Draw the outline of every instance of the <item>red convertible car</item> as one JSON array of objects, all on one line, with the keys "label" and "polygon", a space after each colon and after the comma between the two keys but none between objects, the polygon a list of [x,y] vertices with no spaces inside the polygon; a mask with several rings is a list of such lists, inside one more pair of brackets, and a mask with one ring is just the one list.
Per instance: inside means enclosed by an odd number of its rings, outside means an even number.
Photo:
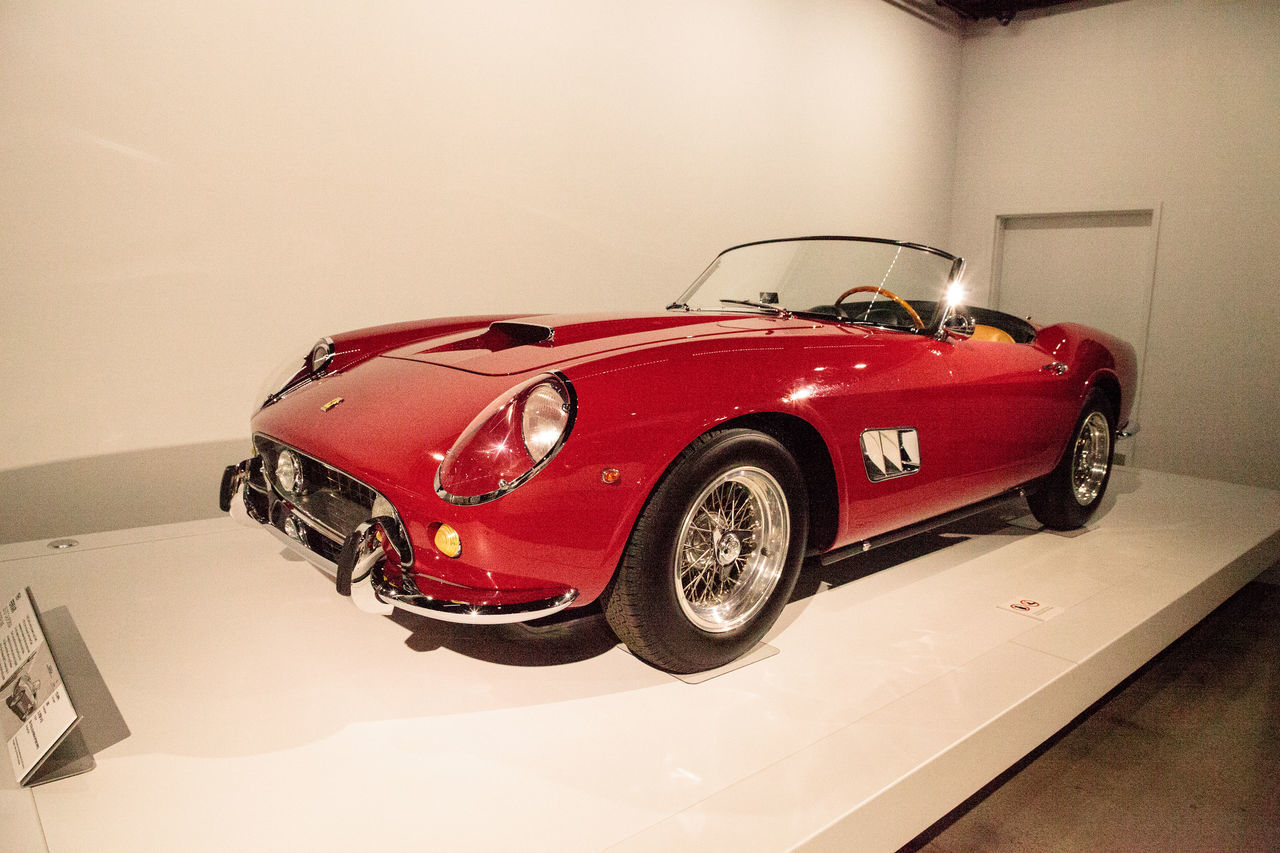
[{"label": "red convertible car", "polygon": [[268,530],[336,578],[338,589],[372,611],[401,609],[439,619],[479,624],[531,620],[599,600],[613,630],[640,658],[671,672],[692,672],[723,665],[752,648],[780,615],[807,554],[831,561],[1023,493],[1035,517],[1051,529],[1083,526],[1098,506],[1108,483],[1115,435],[1127,425],[1135,390],[1135,350],[1107,333],[1069,323],[1041,326],[1001,312],[963,305],[961,259],[924,245],[868,238],[814,237],[750,243],[727,250],[673,303],[655,313],[460,317],[376,327],[327,337],[280,375],[251,421],[255,455],[224,472],[220,497],[224,510]]}]

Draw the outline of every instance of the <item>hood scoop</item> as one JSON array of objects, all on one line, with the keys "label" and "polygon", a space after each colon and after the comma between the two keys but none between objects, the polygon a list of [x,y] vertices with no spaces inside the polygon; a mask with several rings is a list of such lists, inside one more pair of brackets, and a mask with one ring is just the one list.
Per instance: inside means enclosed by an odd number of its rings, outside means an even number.
[{"label": "hood scoop", "polygon": [[470,334],[422,351],[422,355],[429,354],[480,350],[492,353],[500,352],[514,347],[530,345],[538,345],[551,346],[554,339],[555,331],[551,326],[514,321],[498,321],[491,324],[487,330],[478,335]]},{"label": "hood scoop", "polygon": [[716,315],[668,314],[634,314],[540,315],[492,322],[486,327],[477,327],[447,336],[412,344],[383,354],[387,357],[408,359],[455,368],[483,375],[509,375],[547,367],[570,360],[636,346],[644,346],[706,334],[734,334],[716,325],[724,318]]},{"label": "hood scoop", "polygon": [[[545,343],[549,344],[553,342],[555,334],[554,328],[544,325],[515,321],[499,321],[491,324],[488,331],[483,337],[495,336],[506,339],[511,342],[506,346],[528,345]],[[500,344],[489,348],[494,351],[507,347]]]}]

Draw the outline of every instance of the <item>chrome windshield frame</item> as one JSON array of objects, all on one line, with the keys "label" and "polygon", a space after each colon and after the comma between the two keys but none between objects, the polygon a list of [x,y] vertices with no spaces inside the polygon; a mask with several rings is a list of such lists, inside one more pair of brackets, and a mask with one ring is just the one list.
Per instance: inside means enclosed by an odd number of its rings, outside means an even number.
[{"label": "chrome windshield frame", "polygon": [[[939,338],[946,336],[945,322],[958,306],[948,300],[947,295],[954,284],[961,280],[965,265],[964,259],[942,250],[920,243],[883,238],[840,235],[815,235],[752,241],[736,245],[721,251],[676,301],[666,307],[670,310],[706,310],[688,308],[688,301],[718,267],[724,256],[737,250],[765,245],[804,242],[856,242],[899,247],[928,253],[951,262],[951,266],[932,317],[920,333]],[[788,308],[787,313],[805,314]],[[734,310],[727,306],[725,310]]]}]

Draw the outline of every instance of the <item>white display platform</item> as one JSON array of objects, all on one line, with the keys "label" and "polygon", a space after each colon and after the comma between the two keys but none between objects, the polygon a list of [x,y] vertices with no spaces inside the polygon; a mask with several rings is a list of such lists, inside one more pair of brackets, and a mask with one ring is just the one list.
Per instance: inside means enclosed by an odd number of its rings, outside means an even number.
[{"label": "white display platform", "polygon": [[[19,790],[0,767],[0,823],[4,849],[65,851],[272,850],[771,850],[775,849],[894,850],[1034,748],[1280,556],[1280,492],[1118,468],[1103,511],[1083,535],[1066,537],[978,519],[897,547],[898,562],[885,566],[882,550],[828,567],[808,565],[802,586],[839,583],[793,602],[767,640],[779,654],[701,684],[684,684],[614,647],[598,617],[545,629],[457,626],[411,617],[384,618],[359,612],[310,565],[284,556],[273,538],[223,519],[82,536],[79,548],[54,553],[41,541],[0,547],[0,589],[30,585],[42,610],[67,606],[132,734],[98,753],[95,771],[30,790]],[[1058,608],[1045,622],[1000,607],[1021,598]]]}]

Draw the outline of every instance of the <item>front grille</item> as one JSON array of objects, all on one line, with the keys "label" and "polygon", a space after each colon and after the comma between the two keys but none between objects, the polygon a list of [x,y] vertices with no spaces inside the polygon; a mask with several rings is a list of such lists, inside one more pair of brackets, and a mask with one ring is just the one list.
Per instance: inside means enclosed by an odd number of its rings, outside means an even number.
[{"label": "front grille", "polygon": [[[263,461],[263,475],[270,485],[271,505],[269,516],[272,524],[280,528],[290,513],[306,522],[306,543],[308,548],[335,562],[343,543],[358,525],[372,517],[379,493],[362,482],[296,449],[265,436],[254,436],[254,445]],[[275,471],[280,453],[286,449],[292,450],[301,463],[302,485],[298,493],[287,491],[277,482]]]}]

